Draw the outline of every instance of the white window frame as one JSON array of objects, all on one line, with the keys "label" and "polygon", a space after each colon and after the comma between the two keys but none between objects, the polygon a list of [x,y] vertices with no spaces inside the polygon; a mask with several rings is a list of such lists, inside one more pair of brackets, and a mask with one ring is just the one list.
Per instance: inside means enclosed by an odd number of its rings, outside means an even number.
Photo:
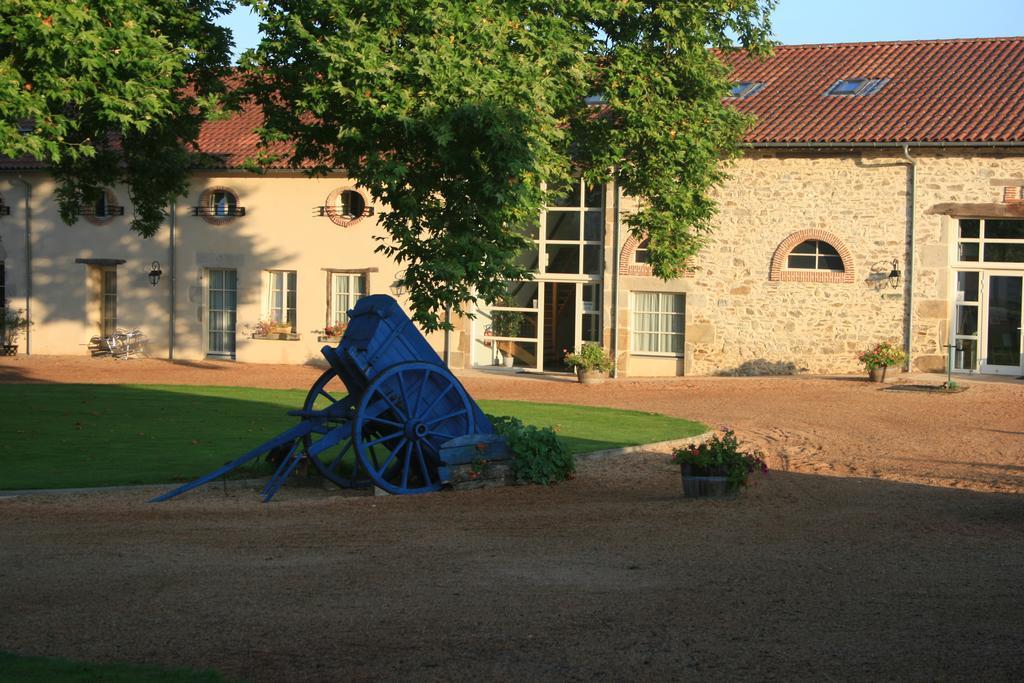
[{"label": "white window frame", "polygon": [[[546,206],[537,223],[537,232],[531,238],[535,246],[538,261],[535,273],[549,280],[600,281],[603,275],[604,212],[605,190],[604,185],[590,185],[578,180],[574,185],[575,203],[568,206]],[[578,248],[578,258],[576,272],[548,272],[547,253],[547,246],[568,246]],[[547,234],[547,223],[549,214],[573,214],[577,214],[578,230],[577,239],[548,239]],[[597,216],[599,234],[597,239],[586,239],[585,227],[587,216]],[[596,250],[598,269],[593,273],[585,273],[585,266],[587,249]],[[600,199],[599,206],[586,206],[587,188],[597,188]]]},{"label": "white window frame", "polygon": [[[953,246],[953,262],[955,267],[968,270],[997,270],[1002,269],[1015,271],[1024,268],[1024,261],[989,261],[985,259],[986,246],[1004,244],[1018,246],[1024,245],[1024,239],[1000,238],[991,238],[987,236],[987,225],[989,220],[1021,220],[1016,218],[1010,219],[959,218],[956,223],[957,238]],[[961,221],[977,220],[979,224],[979,233],[977,237],[961,237]],[[962,246],[968,244],[977,245],[978,255],[978,260],[962,260],[960,255]]]},{"label": "white window frame", "polygon": [[[631,315],[630,350],[631,354],[638,355],[681,358],[685,353],[685,314],[686,308],[685,293],[679,292],[662,292],[636,291],[631,293]],[[662,347],[660,340],[676,337],[680,338],[680,351],[658,351],[642,350],[637,348],[637,338],[638,334],[657,334],[659,339],[658,348]],[[637,304],[639,294],[647,295],[655,293],[658,297],[658,310],[641,310]],[[640,330],[638,324],[638,314],[657,314],[658,329],[652,330]],[[666,302],[669,297],[680,297],[682,302],[682,312],[674,312],[667,310]],[[683,321],[683,332],[671,332],[671,325],[667,321],[674,316],[681,317]]]},{"label": "white window frame", "polygon": [[[353,272],[349,271],[328,271],[328,293],[327,319],[326,324],[332,326],[348,323],[348,310],[354,307],[357,301],[368,295],[366,271]],[[344,293],[338,293],[337,282],[343,280],[348,282],[348,291]],[[352,286],[358,282],[358,289]]]},{"label": "white window frame", "polygon": [[[297,325],[297,271],[273,270],[267,272],[267,290],[266,307],[267,317],[271,322],[291,325],[292,333],[296,333]],[[275,305],[275,296],[279,291],[281,295],[281,306]],[[293,278],[293,289],[289,289],[288,285],[289,275]],[[289,306],[289,293],[295,305]]]}]

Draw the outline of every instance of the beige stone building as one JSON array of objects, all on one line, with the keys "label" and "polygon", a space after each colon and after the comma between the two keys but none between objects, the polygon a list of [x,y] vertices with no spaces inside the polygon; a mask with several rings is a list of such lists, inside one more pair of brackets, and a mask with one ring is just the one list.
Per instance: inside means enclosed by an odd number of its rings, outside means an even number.
[{"label": "beige stone building", "polygon": [[[537,217],[536,249],[523,255],[536,274],[531,282],[511,283],[506,305],[480,309],[475,320],[458,320],[456,332],[432,335],[431,341],[453,366],[559,371],[564,350],[597,341],[616,356],[619,376],[856,372],[858,352],[886,339],[908,348],[912,370],[943,370],[951,347],[956,371],[1022,375],[1021,334],[1024,239],[1024,38],[784,47],[765,63],[731,57],[736,87],[729,102],[757,117],[744,156],[728,165],[729,180],[715,191],[719,206],[714,235],[688,276],[667,283],[650,275],[644,243],[629,236],[623,220],[637,203],[614,186],[579,187]],[[224,168],[195,174],[190,194],[173,206],[168,224],[152,240],[141,240],[126,230],[131,210],[124,188],[117,188],[72,226],[61,223],[45,169],[9,161],[0,172],[0,282],[12,307],[27,308],[34,324],[21,341],[21,353],[88,354],[90,340],[121,328],[142,330],[151,356],[190,360],[214,357],[249,362],[316,363],[356,298],[367,293],[389,293],[402,300],[397,266],[375,252],[381,211],[343,174],[313,180],[281,168],[259,177],[241,171],[241,161],[253,151],[253,113],[204,129],[203,148],[224,158]]]}]

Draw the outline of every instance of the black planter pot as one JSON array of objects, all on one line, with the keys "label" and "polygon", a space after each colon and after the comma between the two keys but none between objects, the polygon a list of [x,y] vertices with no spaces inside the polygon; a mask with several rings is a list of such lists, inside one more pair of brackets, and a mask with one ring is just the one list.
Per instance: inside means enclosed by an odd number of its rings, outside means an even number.
[{"label": "black planter pot", "polygon": [[690,498],[705,497],[720,497],[730,494],[727,472],[724,467],[714,468],[696,468],[690,464],[681,464],[681,474],[684,497]]}]

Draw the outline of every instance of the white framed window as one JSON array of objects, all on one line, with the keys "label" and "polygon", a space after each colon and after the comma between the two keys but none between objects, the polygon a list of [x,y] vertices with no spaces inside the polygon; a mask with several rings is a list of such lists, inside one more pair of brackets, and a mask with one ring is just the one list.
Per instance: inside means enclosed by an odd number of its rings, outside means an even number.
[{"label": "white framed window", "polygon": [[1024,220],[1016,219],[962,219],[958,222],[959,232],[957,262],[967,265],[987,264],[991,267],[1000,267],[1019,268],[1019,264],[1024,263]]},{"label": "white framed window", "polygon": [[636,246],[633,259],[635,264],[649,264],[650,262],[649,239],[645,239]]},{"label": "white framed window", "polygon": [[268,301],[267,310],[270,321],[277,324],[290,326],[293,333],[296,329],[296,284],[297,276],[295,271],[268,271]]},{"label": "white framed window", "polygon": [[636,353],[676,355],[682,355],[684,351],[685,307],[685,295],[680,293],[648,292],[634,292],[632,311],[632,351]]},{"label": "white framed window", "polygon": [[581,301],[582,305],[581,316],[581,342],[601,343],[601,284],[595,284],[582,284]]},{"label": "white framed window", "polygon": [[954,324],[954,368],[958,370],[973,371],[978,369],[979,334],[981,317],[980,295],[981,283],[981,273],[977,271],[956,272],[956,306]]},{"label": "white framed window", "polygon": [[328,272],[328,314],[327,325],[336,329],[347,324],[349,319],[348,311],[353,308],[358,300],[366,295],[366,278],[364,273]]},{"label": "white framed window", "polygon": [[535,247],[526,249],[520,256],[520,263],[529,270],[539,274],[577,276],[588,276],[592,279],[598,279],[603,271],[602,250],[603,228],[603,202],[604,186],[599,184],[591,185],[576,180],[564,195],[553,197],[543,213],[539,225],[534,225],[527,236],[535,242]]}]

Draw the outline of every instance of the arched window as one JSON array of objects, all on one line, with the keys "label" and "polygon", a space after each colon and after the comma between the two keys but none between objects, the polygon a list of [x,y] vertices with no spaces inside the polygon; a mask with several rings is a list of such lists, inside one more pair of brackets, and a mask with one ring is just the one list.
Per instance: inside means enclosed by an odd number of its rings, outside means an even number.
[{"label": "arched window", "polygon": [[834,247],[826,242],[819,240],[805,240],[792,249],[787,257],[787,269],[835,271],[843,272],[844,268],[842,258]]},{"label": "arched window", "polygon": [[650,264],[649,240],[645,239],[637,245],[633,255],[633,262],[636,264]]},{"label": "arched window", "polygon": [[802,230],[790,235],[778,245],[772,258],[769,281],[823,282],[852,283],[854,278],[852,254],[843,242],[834,234],[821,230]]}]

